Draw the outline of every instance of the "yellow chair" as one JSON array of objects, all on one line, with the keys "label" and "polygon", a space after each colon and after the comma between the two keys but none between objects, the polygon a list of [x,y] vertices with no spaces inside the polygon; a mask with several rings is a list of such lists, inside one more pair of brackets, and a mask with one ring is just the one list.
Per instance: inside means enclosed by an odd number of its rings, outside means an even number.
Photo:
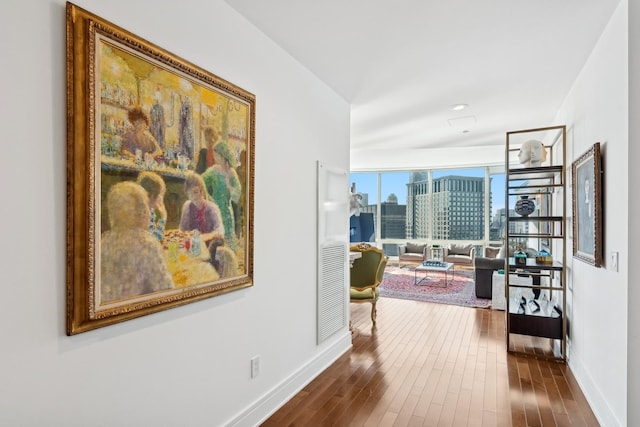
[{"label": "yellow chair", "polygon": [[355,260],[350,270],[350,302],[355,303],[372,303],[371,317],[374,327],[376,323],[376,304],[379,297],[379,292],[378,287],[383,278],[384,270],[388,261],[382,250],[367,243],[362,243],[351,246],[350,251],[362,253],[362,257]]}]

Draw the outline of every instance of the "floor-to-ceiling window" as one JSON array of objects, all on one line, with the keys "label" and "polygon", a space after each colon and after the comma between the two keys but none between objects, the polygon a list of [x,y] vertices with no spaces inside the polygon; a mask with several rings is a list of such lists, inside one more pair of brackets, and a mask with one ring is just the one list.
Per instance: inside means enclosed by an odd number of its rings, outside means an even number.
[{"label": "floor-to-ceiling window", "polygon": [[503,169],[499,167],[468,168],[404,171],[352,172],[350,178],[356,192],[362,195],[362,211],[373,214],[375,226],[375,241],[390,255],[396,255],[397,244],[410,240],[446,244],[463,241],[477,245],[477,253],[482,254],[482,248],[490,245],[499,246],[503,235],[505,187]]}]

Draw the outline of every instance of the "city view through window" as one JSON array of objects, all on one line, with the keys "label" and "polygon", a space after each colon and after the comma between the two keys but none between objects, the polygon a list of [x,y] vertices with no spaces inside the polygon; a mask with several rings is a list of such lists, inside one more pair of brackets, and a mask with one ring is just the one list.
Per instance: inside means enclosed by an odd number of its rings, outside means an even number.
[{"label": "city view through window", "polygon": [[[395,255],[397,244],[409,240],[445,244],[449,242],[464,241],[476,244],[480,254],[483,246],[500,245],[504,230],[505,176],[502,170],[493,170],[493,168],[475,168],[471,169],[428,170],[392,172],[351,172],[349,181],[355,185],[355,192],[361,194],[362,212],[373,214],[376,240],[380,242],[388,255]],[[378,214],[382,220],[378,222]]]}]

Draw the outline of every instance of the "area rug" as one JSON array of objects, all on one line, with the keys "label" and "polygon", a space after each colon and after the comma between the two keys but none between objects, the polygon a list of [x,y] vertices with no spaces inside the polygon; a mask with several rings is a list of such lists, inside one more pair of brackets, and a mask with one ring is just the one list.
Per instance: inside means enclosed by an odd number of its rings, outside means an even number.
[{"label": "area rug", "polygon": [[[414,268],[401,268],[394,266],[386,266],[383,280],[379,288],[381,297],[387,297],[432,302],[469,307],[487,308],[491,306],[491,299],[476,298],[475,291],[474,272],[466,270],[456,270],[452,280],[445,288],[444,284],[445,276],[443,272],[427,272],[427,279],[419,285],[414,285]],[[425,272],[418,272],[418,280],[424,276]],[[451,281],[451,271],[448,277]]]}]

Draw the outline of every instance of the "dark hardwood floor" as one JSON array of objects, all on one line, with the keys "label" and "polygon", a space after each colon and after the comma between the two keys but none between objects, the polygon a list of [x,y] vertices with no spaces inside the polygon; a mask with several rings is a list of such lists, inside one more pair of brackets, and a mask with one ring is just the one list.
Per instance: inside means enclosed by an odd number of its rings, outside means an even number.
[{"label": "dark hardwood floor", "polygon": [[[599,425],[566,364],[506,353],[504,312],[386,298],[378,302],[377,328],[371,329],[370,304],[351,304],[353,328],[353,347],[268,419],[262,426],[565,426],[595,426]],[[524,339],[516,344],[522,348],[538,344]]]}]

